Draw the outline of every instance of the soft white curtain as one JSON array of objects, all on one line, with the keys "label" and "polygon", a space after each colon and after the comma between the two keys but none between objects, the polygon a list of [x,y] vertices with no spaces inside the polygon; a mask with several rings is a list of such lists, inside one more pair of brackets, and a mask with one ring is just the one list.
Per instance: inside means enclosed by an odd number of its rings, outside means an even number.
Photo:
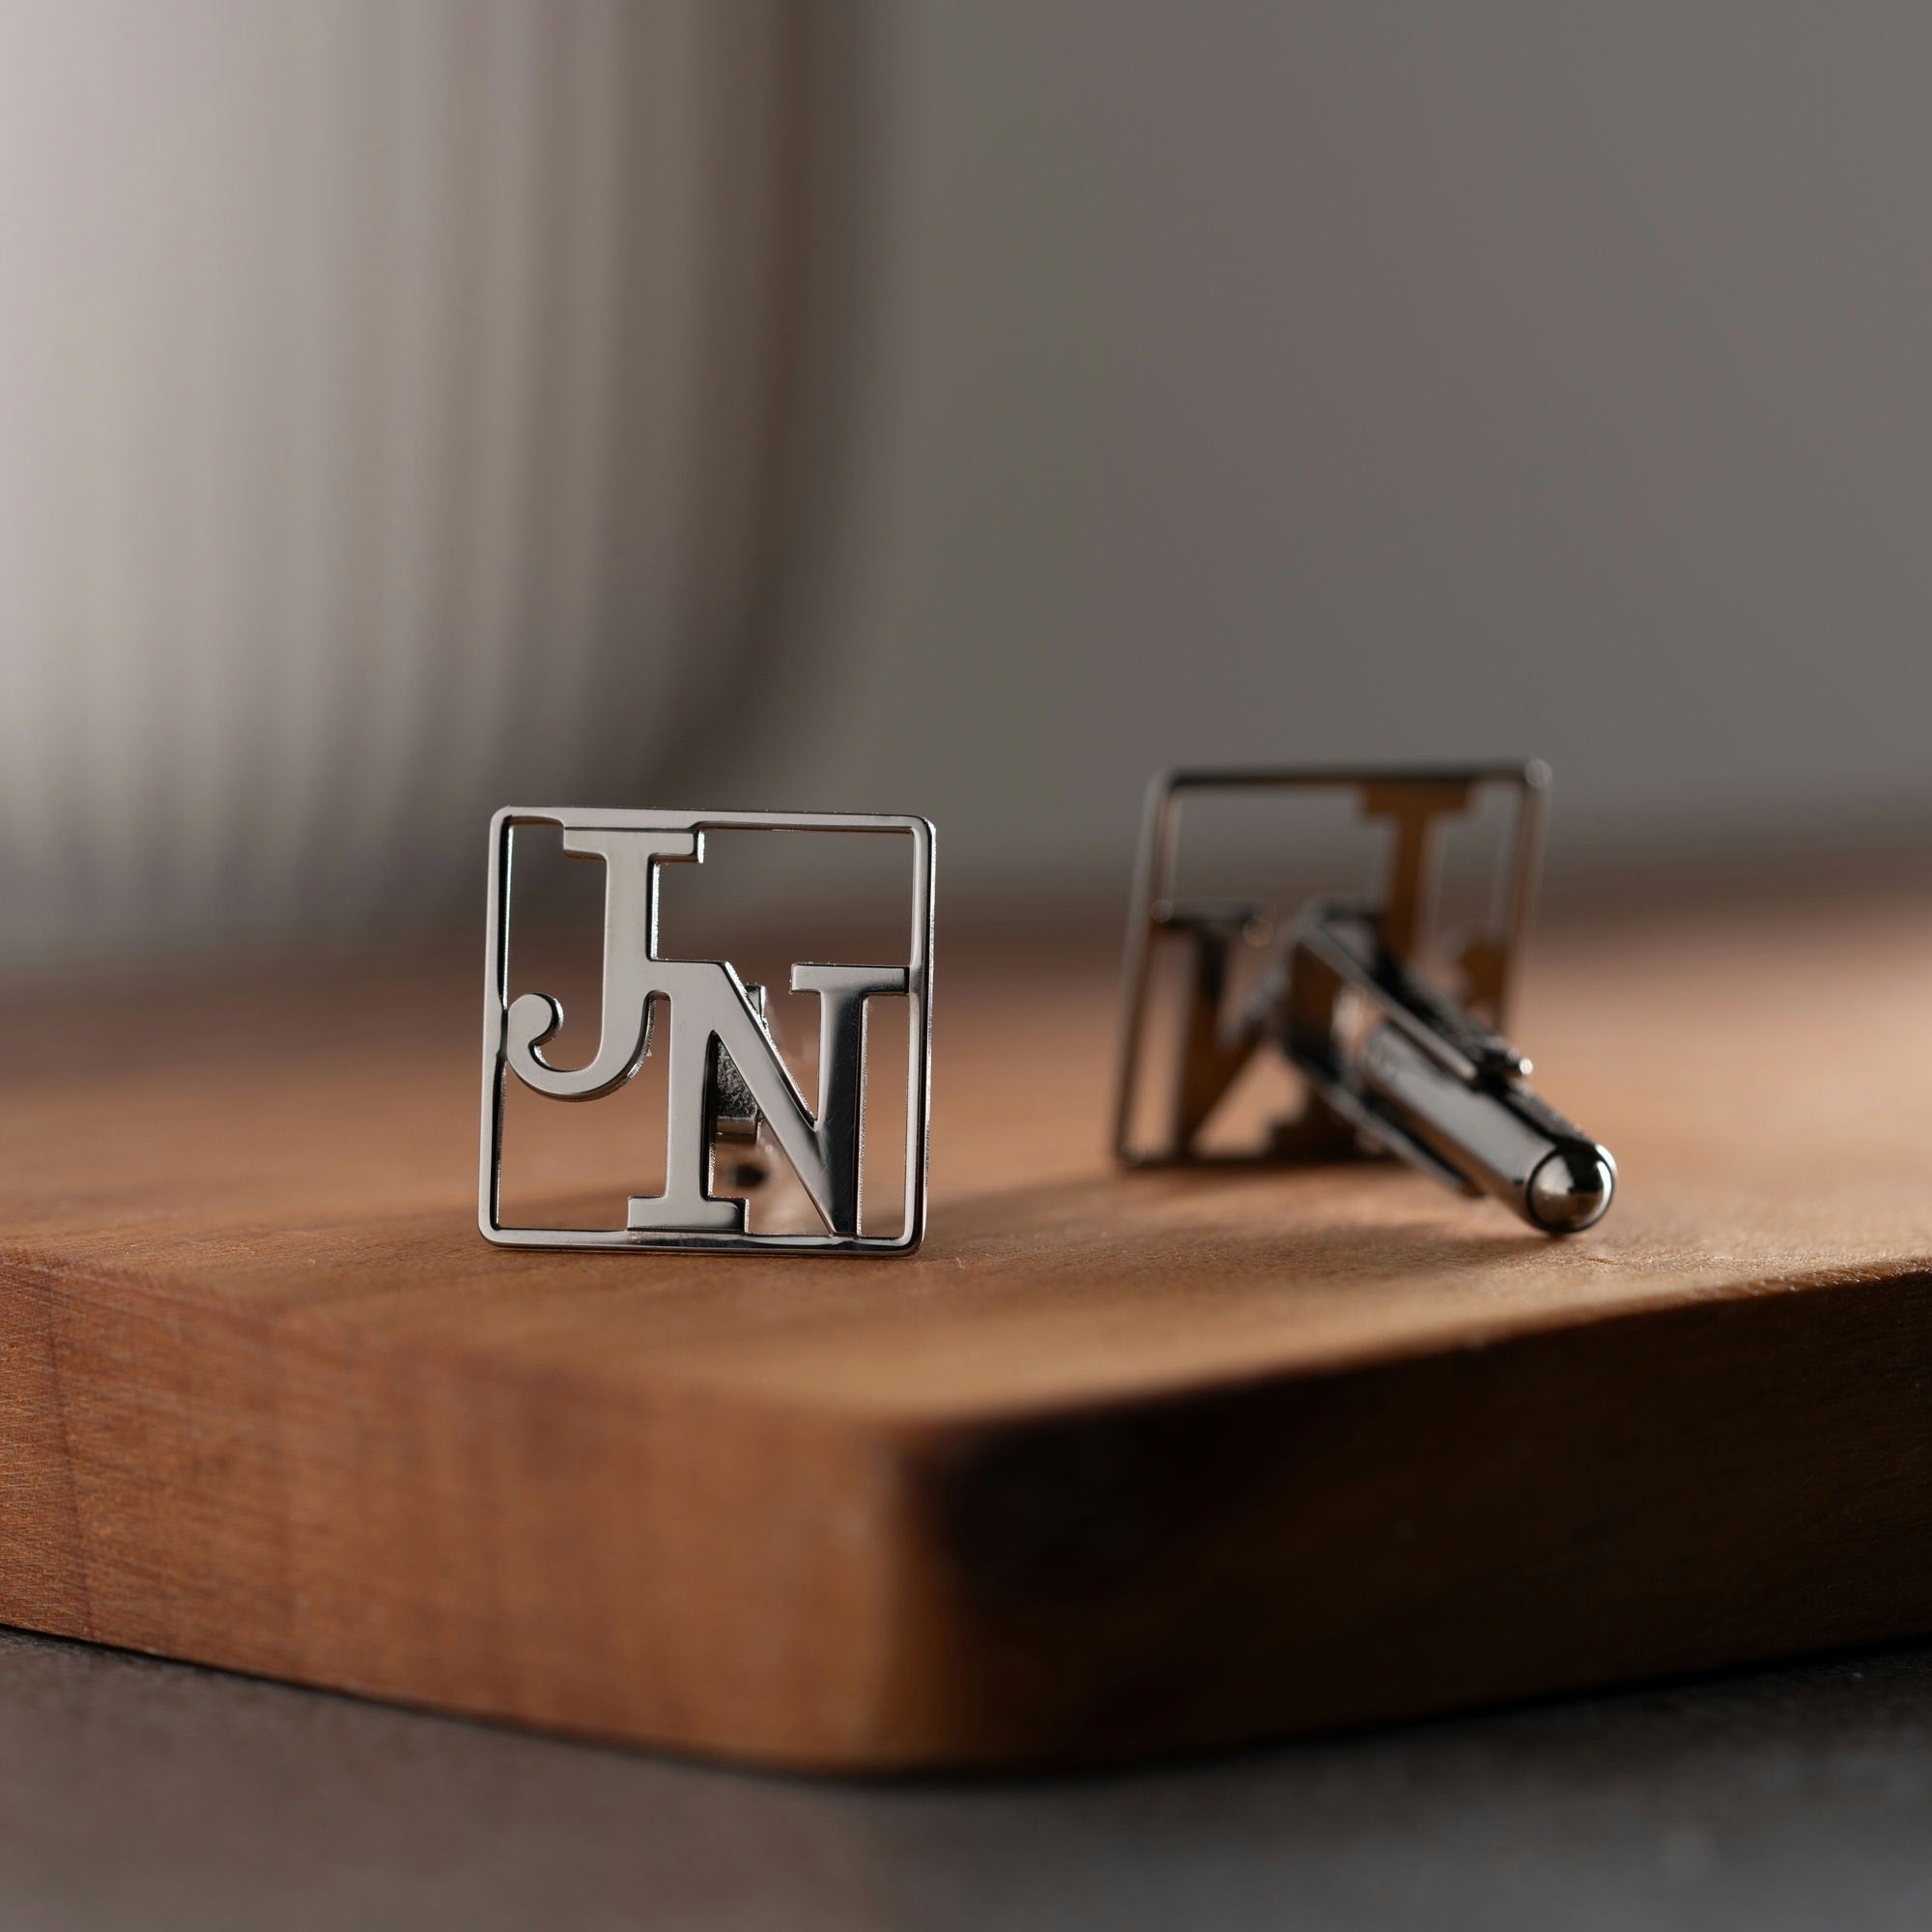
[{"label": "soft white curtain", "polygon": [[7,0],[0,51],[0,953],[16,957],[454,910],[479,891],[486,813],[509,798],[623,800],[715,711],[754,584],[778,299],[782,47],[756,8],[581,0]]}]

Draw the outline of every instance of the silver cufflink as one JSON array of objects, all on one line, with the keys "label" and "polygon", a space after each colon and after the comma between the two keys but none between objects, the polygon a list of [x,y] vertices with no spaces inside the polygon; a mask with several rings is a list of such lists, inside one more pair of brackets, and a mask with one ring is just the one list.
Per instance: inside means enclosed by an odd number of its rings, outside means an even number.
[{"label": "silver cufflink", "polygon": [[[924,1222],[930,1041],[929,979],[933,915],[933,829],[923,817],[886,814],[707,812],[508,808],[493,817],[490,841],[478,1226],[493,1242],[523,1247],[903,1253],[919,1246]],[[809,1105],[771,1030],[762,987],[747,984],[729,959],[665,957],[660,949],[660,872],[665,866],[703,864],[707,833],[732,830],[903,835],[911,843],[911,921],[907,961],[883,965],[802,962],[791,966],[791,989],[817,995],[816,1103]],[[554,1100],[593,1101],[621,1088],[654,1051],[668,1055],[663,1192],[629,1196],[621,1228],[518,1227],[501,1219],[504,1108],[511,1080]],[[509,997],[510,857],[520,826],[558,826],[565,855],[603,863],[601,1037],[592,1057],[577,1068],[554,1065],[544,1050],[563,1020],[558,1001],[538,991]],[[881,1000],[904,1001],[908,1025],[902,1218],[890,1232],[866,1230],[861,1200],[868,1007]],[[730,1153],[755,1138],[791,1167],[820,1224],[817,1233],[748,1233],[746,1200],[724,1186],[739,1164]]]},{"label": "silver cufflink", "polygon": [[[1130,921],[1114,1145],[1122,1164],[1140,1166],[1230,1159],[1295,1164],[1391,1153],[1460,1192],[1490,1194],[1546,1234],[1575,1234],[1600,1220],[1611,1203],[1617,1170],[1608,1151],[1555,1112],[1525,1084],[1531,1065],[1502,1036],[1536,891],[1548,768],[1533,763],[1431,771],[1200,770],[1163,774],[1149,790]],[[1385,879],[1375,896],[1313,899],[1287,915],[1261,899],[1192,900],[1176,895],[1182,809],[1211,793],[1353,791],[1363,816],[1386,823],[1392,843]],[[1442,825],[1494,792],[1514,808],[1501,878],[1482,926],[1457,950],[1454,992],[1427,980]],[[1279,1055],[1305,1089],[1300,1112],[1271,1123],[1257,1145],[1238,1152],[1207,1150],[1203,1134],[1237,1082],[1261,1055]]]}]

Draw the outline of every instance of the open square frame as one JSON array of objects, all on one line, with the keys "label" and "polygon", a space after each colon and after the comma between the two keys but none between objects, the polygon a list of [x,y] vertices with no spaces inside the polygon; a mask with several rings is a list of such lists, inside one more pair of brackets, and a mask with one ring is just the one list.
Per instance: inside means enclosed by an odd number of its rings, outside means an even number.
[{"label": "open square frame", "polygon": [[[494,814],[490,830],[484,1001],[478,1227],[496,1244],[521,1248],[869,1255],[907,1254],[919,1247],[924,1234],[928,1155],[931,1035],[930,980],[933,933],[934,827],[917,814],[619,810],[562,807],[505,807]],[[512,1074],[503,1051],[508,1009],[511,854],[517,826],[550,824],[563,829],[701,833],[711,830],[802,831],[842,835],[892,834],[909,838],[913,856],[911,942],[907,963],[908,1062],[905,1114],[904,1221],[895,1235],[705,1233],[615,1229],[527,1228],[505,1224],[500,1215],[503,1120],[506,1083]]]},{"label": "open square frame", "polygon": [[[1244,767],[1176,769],[1157,773],[1148,787],[1137,853],[1126,937],[1111,1143],[1116,1160],[1126,1169],[1210,1164],[1278,1164],[1268,1154],[1206,1156],[1169,1146],[1149,1151],[1134,1144],[1132,1126],[1149,1029],[1153,951],[1161,923],[1159,911],[1176,894],[1181,814],[1187,800],[1212,794],[1352,792],[1366,807],[1375,795],[1418,797],[1496,788],[1512,797],[1515,807],[1477,954],[1463,960],[1473,982],[1460,990],[1474,1011],[1499,1030],[1506,1028],[1525,941],[1533,919],[1550,781],[1549,767],[1539,759],[1441,766]],[[1379,903],[1424,924],[1434,886],[1433,871],[1419,843],[1406,861],[1397,848]]]}]

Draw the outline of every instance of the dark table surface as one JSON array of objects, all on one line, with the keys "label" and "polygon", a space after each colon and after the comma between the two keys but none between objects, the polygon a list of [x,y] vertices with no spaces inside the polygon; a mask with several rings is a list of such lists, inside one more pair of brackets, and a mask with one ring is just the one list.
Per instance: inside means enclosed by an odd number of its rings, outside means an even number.
[{"label": "dark table surface", "polygon": [[860,1928],[1354,1926],[1430,1927],[1920,1927],[1932,1921],[1932,1647],[1911,1648],[1310,1744],[1142,1773],[1048,1781],[856,1786],[750,1776],[493,1728],[0,1631],[0,1927],[528,1927]]}]

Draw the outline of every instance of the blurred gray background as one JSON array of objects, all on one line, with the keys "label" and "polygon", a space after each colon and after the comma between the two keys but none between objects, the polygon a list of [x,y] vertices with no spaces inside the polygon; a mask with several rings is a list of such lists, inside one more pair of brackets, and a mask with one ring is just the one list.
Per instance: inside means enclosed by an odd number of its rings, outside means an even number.
[{"label": "blurred gray background", "polygon": [[1743,5],[1361,7],[468,0],[3,0],[0,145],[0,949],[21,957],[469,915],[480,891],[484,814],[504,800],[914,809],[940,822],[945,886],[973,897],[1119,894],[1145,776],[1160,762],[1545,755],[1557,770],[1557,880],[1861,863],[1926,842],[1932,477],[1932,15],[1912,8]]}]

